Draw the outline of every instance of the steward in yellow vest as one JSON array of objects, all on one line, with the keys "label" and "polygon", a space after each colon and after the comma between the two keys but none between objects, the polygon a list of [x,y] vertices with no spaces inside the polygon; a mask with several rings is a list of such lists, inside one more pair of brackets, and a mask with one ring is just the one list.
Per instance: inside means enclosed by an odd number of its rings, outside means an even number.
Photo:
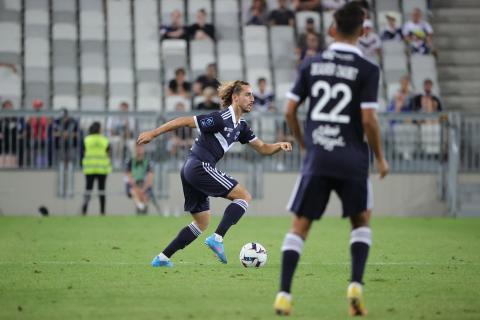
[{"label": "steward in yellow vest", "polygon": [[83,172],[86,177],[86,183],[84,199],[82,207],[82,214],[85,215],[87,213],[88,205],[95,180],[98,180],[98,187],[100,202],[100,212],[103,216],[105,213],[105,193],[106,177],[111,171],[111,164],[109,154],[109,141],[105,136],[101,134],[101,126],[99,122],[94,122],[89,129],[89,133],[84,140],[84,156],[82,160]]}]

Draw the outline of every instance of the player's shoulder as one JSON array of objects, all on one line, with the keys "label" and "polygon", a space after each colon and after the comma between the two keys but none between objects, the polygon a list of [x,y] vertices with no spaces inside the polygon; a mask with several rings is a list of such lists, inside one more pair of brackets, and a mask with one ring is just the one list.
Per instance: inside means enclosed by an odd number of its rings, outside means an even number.
[{"label": "player's shoulder", "polygon": [[375,63],[367,59],[362,55],[357,55],[356,58],[356,62],[359,66],[361,71],[364,71],[367,75],[372,73],[376,74],[380,72],[380,67]]}]

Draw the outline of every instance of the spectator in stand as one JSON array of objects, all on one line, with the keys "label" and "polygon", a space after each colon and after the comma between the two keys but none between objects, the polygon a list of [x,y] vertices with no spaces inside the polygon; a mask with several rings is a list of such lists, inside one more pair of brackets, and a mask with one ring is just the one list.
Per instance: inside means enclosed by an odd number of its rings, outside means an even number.
[{"label": "spectator in stand", "polygon": [[411,53],[429,54],[434,51],[433,46],[433,30],[430,24],[426,21],[422,19],[422,12],[419,8],[415,8],[412,13],[412,19],[408,21],[404,24],[402,32],[405,39],[409,45]]},{"label": "spectator in stand", "polygon": [[204,8],[197,10],[196,19],[196,23],[189,26],[187,30],[189,40],[215,40],[215,27],[211,24],[207,23],[207,12]]},{"label": "spectator in stand", "polygon": [[268,20],[267,5],[265,0],[252,0],[252,3],[250,7],[247,12],[247,25],[266,25]]},{"label": "spectator in stand", "polygon": [[135,145],[135,155],[127,162],[126,169],[127,182],[126,185],[126,192],[128,197],[133,199],[135,204],[137,214],[146,214],[148,211],[148,203],[151,197],[153,199],[153,169],[150,162],[145,156],[144,145]]},{"label": "spectator in stand", "polygon": [[397,23],[395,15],[392,13],[387,13],[386,16],[387,21],[387,25],[385,29],[383,31],[381,36],[381,40],[386,41],[391,41],[389,40],[398,41],[402,41],[403,39],[402,29],[395,23]]},{"label": "spectator in stand", "polygon": [[381,52],[381,40],[379,36],[373,30],[373,24],[371,20],[365,20],[363,24],[364,33],[359,39],[358,46],[364,55],[365,58],[374,63],[378,64],[380,52]]},{"label": "spectator in stand", "polygon": [[325,41],[322,35],[318,32],[317,31],[315,27],[315,23],[313,18],[309,17],[306,21],[305,28],[303,32],[299,34],[297,43],[298,49],[299,50],[306,50],[307,48],[307,34],[311,33],[316,35],[318,39],[320,49],[323,50],[325,47]]},{"label": "spectator in stand", "polygon": [[216,102],[215,103],[216,90],[211,87],[206,87],[203,91],[203,96],[204,100],[198,104],[197,103],[196,109],[201,110],[209,110],[213,111],[216,110],[220,110],[220,104]]},{"label": "spectator in stand", "polygon": [[212,87],[216,91],[220,85],[219,81],[217,79],[217,68],[215,63],[212,63],[207,66],[206,74],[204,75],[199,76],[196,80],[194,84],[194,94],[198,96],[202,94],[204,89],[207,87]]},{"label": "spectator in stand", "polygon": [[293,11],[288,8],[288,0],[278,0],[278,8],[271,11],[268,19],[269,23],[270,26],[279,25],[288,25],[293,27],[295,22],[295,15]]},{"label": "spectator in stand", "polygon": [[168,39],[187,39],[187,31],[183,24],[182,17],[182,13],[178,10],[176,10],[171,13],[171,25],[162,25],[160,29],[161,40]]},{"label": "spectator in stand", "polygon": [[421,94],[415,96],[412,103],[412,111],[424,112],[425,113],[430,113],[442,111],[442,106],[439,98],[433,94],[432,90],[433,86],[433,81],[428,78],[424,80],[424,92]]},{"label": "spectator in stand", "polygon": [[63,161],[65,165],[72,163],[76,160],[76,156],[78,153],[77,144],[78,146],[78,139],[80,134],[77,121],[73,118],[69,116],[68,110],[65,108],[61,108],[62,116],[59,118],[54,120],[52,127],[54,143],[55,150],[56,150],[55,154],[58,160]]},{"label": "spectator in stand", "polygon": [[292,0],[292,7],[293,7],[295,11],[314,11],[321,12],[322,8],[322,1],[320,0]]},{"label": "spectator in stand", "polygon": [[[48,137],[49,127],[51,124],[51,119],[46,117],[45,115],[35,115],[37,116],[30,117],[27,122],[27,144],[29,160],[30,164],[33,164],[37,167],[43,168],[49,166],[51,163],[52,154],[48,147]],[[32,106],[35,112],[39,114],[43,107],[43,101],[39,99],[34,99],[32,102]]]},{"label": "spectator in stand", "polygon": [[185,81],[186,75],[186,73],[184,68],[178,68],[175,72],[175,79],[170,80],[169,85],[167,91],[167,96],[171,96],[176,95],[181,96],[188,99],[191,95],[191,83],[187,81]]},{"label": "spectator in stand", "polygon": [[122,168],[125,160],[133,148],[134,144],[133,136],[135,132],[135,119],[129,116],[129,104],[126,102],[121,102],[119,106],[120,111],[123,115],[110,116],[107,120],[107,133],[109,137],[113,163],[114,168],[118,169]]},{"label": "spectator in stand", "polygon": [[[0,117],[0,167],[7,168],[12,168],[17,166],[18,162],[17,155],[21,158],[23,154],[23,138],[25,126],[25,122],[22,118],[12,117]],[[5,100],[2,104],[2,111],[8,111],[13,109],[13,103],[9,100]]]},{"label": "spectator in stand", "polygon": [[393,112],[397,113],[404,112],[408,112],[412,110],[412,97],[413,97],[410,86],[410,81],[408,76],[403,76],[401,79],[400,87],[399,89],[390,102],[387,109],[388,112]]},{"label": "spectator in stand", "polygon": [[254,91],[253,96],[254,94],[254,110],[260,112],[275,112],[276,110],[274,103],[275,98],[273,92],[267,90],[267,80],[263,77],[258,79],[257,83],[258,87],[258,90]]},{"label": "spectator in stand", "polygon": [[297,65],[300,64],[303,59],[307,57],[312,57],[314,56],[321,51],[319,40],[319,39],[315,33],[307,33],[306,38],[306,45],[305,49],[299,48],[296,49],[297,57]]}]

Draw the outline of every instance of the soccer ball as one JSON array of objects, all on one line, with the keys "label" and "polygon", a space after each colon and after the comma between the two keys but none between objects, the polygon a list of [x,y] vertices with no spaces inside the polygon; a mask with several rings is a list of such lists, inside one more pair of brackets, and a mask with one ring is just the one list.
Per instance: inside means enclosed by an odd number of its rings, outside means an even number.
[{"label": "soccer ball", "polygon": [[252,242],[244,245],[241,250],[239,258],[241,263],[244,267],[254,267],[258,268],[264,266],[267,261],[267,252],[265,248],[259,243]]}]

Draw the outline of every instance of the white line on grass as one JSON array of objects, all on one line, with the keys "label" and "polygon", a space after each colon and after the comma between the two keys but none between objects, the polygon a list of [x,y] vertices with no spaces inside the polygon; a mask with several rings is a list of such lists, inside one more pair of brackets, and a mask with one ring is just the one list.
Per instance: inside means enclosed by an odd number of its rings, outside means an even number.
[{"label": "white line on grass", "polygon": [[[57,261],[53,260],[51,261],[47,260],[45,261],[33,261],[29,262],[15,261],[0,261],[0,265],[73,265],[83,265],[106,266],[139,266],[141,265],[146,266],[150,263],[138,262],[120,262],[116,261],[106,262],[84,261],[85,260],[73,261]],[[368,265],[373,266],[480,266],[480,263],[470,263],[466,262],[460,263],[444,263],[422,262],[410,262],[405,261],[401,262],[369,262]],[[350,265],[350,262],[333,262],[311,263],[307,263],[303,262],[298,264],[303,265],[333,266],[345,266]],[[183,264],[188,265],[192,264],[203,265],[219,265],[219,262],[207,262],[209,263],[202,262],[180,261],[174,261],[175,264]]]}]

